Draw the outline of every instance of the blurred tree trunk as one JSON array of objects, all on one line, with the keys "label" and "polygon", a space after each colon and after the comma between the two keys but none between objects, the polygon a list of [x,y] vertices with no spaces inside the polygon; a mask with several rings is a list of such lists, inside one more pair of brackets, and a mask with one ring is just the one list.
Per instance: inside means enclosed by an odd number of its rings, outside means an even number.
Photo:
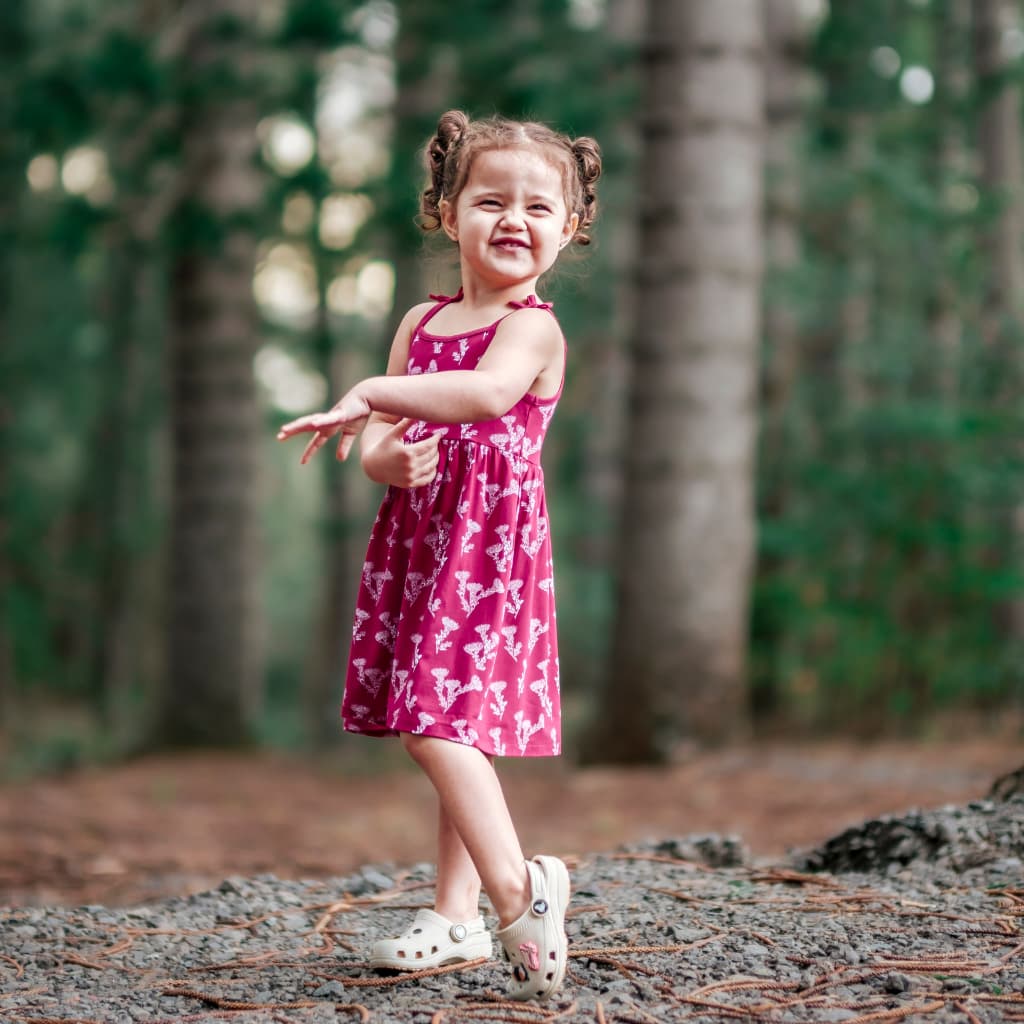
[{"label": "blurred tree trunk", "polygon": [[[812,425],[795,398],[795,388],[801,372],[801,306],[796,277],[804,259],[800,220],[803,201],[802,169],[806,150],[804,122],[809,81],[805,63],[807,30],[798,0],[765,0],[765,251],[767,279],[764,298],[764,338],[762,427],[760,449],[763,515],[770,522],[784,521],[792,501],[794,448],[804,449],[813,435]],[[756,714],[770,715],[780,709],[782,702],[779,674],[783,660],[776,652],[786,643],[786,634],[775,621],[756,621],[757,641],[769,654],[769,668],[757,679],[753,699]],[[763,554],[758,576],[772,580],[783,578],[792,568],[781,554]]]},{"label": "blurred tree trunk", "polygon": [[649,0],[643,68],[640,235],[624,498],[619,534],[618,599],[610,677],[598,724],[585,753],[586,759],[625,763],[664,760],[685,735],[716,742],[744,732],[747,721],[746,666],[749,592],[754,554],[753,480],[760,311],[763,86],[761,5],[757,0],[722,0],[714,4],[681,4],[666,0]]},{"label": "blurred tree trunk", "polygon": [[978,144],[981,160],[981,176],[984,186],[1001,201],[1000,211],[986,239],[991,261],[988,298],[990,316],[989,333],[992,340],[1001,330],[1002,322],[1020,312],[1024,300],[1024,252],[1021,241],[1024,230],[1024,207],[1022,201],[1024,166],[1021,147],[1021,90],[1016,78],[1010,76],[1009,62],[1003,47],[1004,32],[1019,27],[1015,4],[1008,0],[973,0],[975,63],[980,96],[978,123]]},{"label": "blurred tree trunk", "polygon": [[[146,331],[142,311],[154,301],[152,281],[156,256],[155,237],[164,229],[170,195],[152,189],[147,175],[164,132],[174,121],[173,107],[128,88],[104,104],[104,147],[110,155],[117,197],[116,215],[103,227],[104,283],[97,296],[97,316],[107,327],[109,372],[91,447],[89,480],[99,541],[94,579],[94,639],[90,671],[90,690],[104,726],[121,742],[136,742],[139,728],[130,696],[145,693],[156,680],[147,676],[143,652],[155,639],[145,636],[146,627],[159,616],[145,585],[151,561],[144,538],[154,522],[150,453],[156,425],[154,381],[159,377],[162,339]],[[152,0],[137,6],[119,29],[139,40],[156,36],[167,16],[167,0]]]},{"label": "blurred tree trunk", "polygon": [[[1021,87],[1007,56],[1004,43],[1008,30],[1020,30],[1018,6],[1011,0],[973,0],[972,9],[976,76],[979,93],[978,145],[981,161],[981,178],[984,189],[1001,203],[999,211],[984,240],[989,256],[989,287],[983,315],[983,332],[990,345],[1005,348],[1009,367],[1014,367],[1013,348],[1019,346],[1020,317],[1024,309],[1024,164],[1021,134]],[[1024,501],[1017,501],[1010,525],[1010,564],[1019,576],[1024,570]],[[1010,635],[1018,642],[1024,641],[1024,594],[1012,597],[1006,610]],[[1000,404],[1020,403],[1021,374],[1019,367],[1005,375]]]},{"label": "blurred tree trunk", "polygon": [[[970,88],[970,0],[944,0],[937,12],[939,20],[936,33],[937,63],[935,107],[941,126],[938,137],[933,183],[944,210],[949,208],[949,190],[969,178],[971,155],[966,129],[965,102]],[[937,364],[939,394],[951,405],[957,401],[958,383],[963,332],[963,306],[954,272],[955,249],[964,244],[963,229],[952,226],[942,230],[942,245],[938,247],[938,262],[930,315],[931,331],[940,352]]]},{"label": "blurred tree trunk", "polygon": [[108,390],[93,437],[90,479],[99,544],[95,577],[94,630],[90,684],[95,708],[106,728],[125,726],[121,716],[137,667],[138,606],[137,577],[132,538],[138,536],[138,520],[144,513],[139,497],[142,491],[132,473],[140,471],[139,447],[147,441],[142,414],[144,353],[136,332],[138,299],[144,292],[142,280],[146,266],[141,245],[126,235],[123,223],[108,230],[105,237],[107,258],[106,284],[100,297],[101,314],[109,332],[111,373],[106,383]]},{"label": "blurred tree trunk", "polygon": [[417,225],[420,195],[427,179],[422,150],[436,129],[438,116],[450,105],[458,72],[457,56],[454,49],[437,45],[449,19],[449,12],[414,0],[401,0],[398,4],[399,24],[395,51],[397,90],[394,109],[392,157],[387,189],[388,201],[380,219],[395,270],[395,299],[388,329],[383,340],[386,354],[398,323],[411,306],[426,299],[426,290],[436,291],[447,284],[428,285],[421,254],[425,236]]},{"label": "blurred tree trunk", "polygon": [[[624,436],[629,368],[625,342],[634,319],[636,295],[632,279],[637,257],[637,195],[633,187],[617,188],[622,176],[608,175],[601,180],[600,236],[610,262],[614,317],[588,340],[587,357],[577,368],[577,374],[585,379],[584,402],[601,428],[588,430],[583,438],[586,471],[584,497],[590,507],[600,511],[588,553],[602,566],[611,562],[613,538],[607,527],[622,499]],[[609,0],[605,30],[623,53],[636,52],[642,43],[645,15],[643,0]],[[639,133],[634,118],[623,116],[605,128],[610,137],[600,139],[606,164],[616,160],[626,163],[639,148]],[[632,59],[614,73],[620,76],[630,73],[636,63]],[[616,83],[624,93],[628,86]],[[614,95],[614,84],[608,91]]]},{"label": "blurred tree trunk", "polygon": [[846,215],[845,247],[847,255],[846,291],[839,310],[840,336],[839,365],[844,406],[849,413],[857,415],[868,402],[865,346],[872,326],[875,265],[871,236],[873,215],[870,195],[864,184],[874,157],[873,123],[870,113],[859,111],[851,114],[848,124],[846,146],[847,164],[854,179],[854,187]]},{"label": "blurred tree trunk", "polygon": [[252,32],[259,15],[257,0],[212,0],[203,5],[184,5],[183,14],[192,20],[182,41],[189,81],[183,83],[182,142],[183,204],[177,215],[178,244],[170,287],[171,345],[172,517],[170,559],[168,666],[159,736],[167,744],[233,745],[250,741],[261,685],[256,599],[257,407],[252,364],[259,326],[252,291],[256,239],[252,221],[264,194],[256,153],[258,106],[249,80],[256,58]]},{"label": "blurred tree trunk", "polygon": [[[765,150],[765,234],[766,270],[778,288],[769,293],[764,309],[766,352],[765,366],[764,445],[766,453],[772,464],[779,464],[785,443],[785,426],[793,391],[800,369],[800,323],[792,279],[803,258],[800,225],[804,144],[803,125],[807,75],[804,63],[805,30],[798,0],[765,0],[766,139]],[[785,505],[785,494],[776,491],[779,512]]]}]

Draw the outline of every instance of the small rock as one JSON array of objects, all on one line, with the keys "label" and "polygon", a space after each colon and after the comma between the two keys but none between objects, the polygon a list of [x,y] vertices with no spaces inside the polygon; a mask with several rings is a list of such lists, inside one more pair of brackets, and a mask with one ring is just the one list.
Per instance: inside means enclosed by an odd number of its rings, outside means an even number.
[{"label": "small rock", "polygon": [[345,992],[343,984],[335,980],[332,980],[321,985],[312,993],[312,997],[324,999],[331,998],[339,998],[344,996]]},{"label": "small rock", "polygon": [[360,894],[391,889],[394,885],[392,878],[373,868],[365,868],[352,890],[354,894]]},{"label": "small rock", "polygon": [[882,985],[884,991],[890,994],[899,994],[908,991],[911,985],[910,979],[906,975],[896,972],[891,972],[884,977]]}]

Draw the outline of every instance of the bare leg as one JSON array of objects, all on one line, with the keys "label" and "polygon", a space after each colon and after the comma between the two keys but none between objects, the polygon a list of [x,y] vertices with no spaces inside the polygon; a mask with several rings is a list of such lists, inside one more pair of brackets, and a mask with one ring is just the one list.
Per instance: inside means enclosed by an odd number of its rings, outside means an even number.
[{"label": "bare leg", "polygon": [[428,776],[437,792],[444,812],[461,841],[499,918],[499,927],[504,927],[517,919],[526,908],[530,889],[523,854],[496,773],[487,756],[475,748],[446,740],[403,733],[402,740],[407,750]]},{"label": "bare leg", "polygon": [[481,879],[458,832],[443,806],[439,803],[437,875],[435,911],[453,922],[466,922],[478,917]]}]

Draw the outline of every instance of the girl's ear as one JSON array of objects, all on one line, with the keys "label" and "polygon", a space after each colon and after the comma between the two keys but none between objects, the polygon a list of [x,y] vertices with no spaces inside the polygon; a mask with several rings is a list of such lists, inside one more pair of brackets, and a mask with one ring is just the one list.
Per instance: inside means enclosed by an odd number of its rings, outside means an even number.
[{"label": "girl's ear", "polygon": [[446,199],[441,199],[438,206],[442,228],[453,242],[458,242],[458,234],[455,206]]},{"label": "girl's ear", "polygon": [[559,249],[564,248],[571,241],[575,234],[579,224],[579,215],[574,211],[567,220],[562,232]]}]

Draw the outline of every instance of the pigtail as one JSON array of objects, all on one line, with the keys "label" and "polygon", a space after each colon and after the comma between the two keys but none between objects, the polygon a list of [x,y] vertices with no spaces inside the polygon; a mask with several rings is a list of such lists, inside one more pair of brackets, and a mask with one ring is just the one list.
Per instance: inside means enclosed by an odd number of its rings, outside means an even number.
[{"label": "pigtail", "polygon": [[574,159],[579,187],[579,206],[575,211],[579,217],[579,223],[573,240],[581,245],[589,245],[591,240],[586,230],[595,219],[598,209],[596,184],[602,173],[602,161],[600,149],[596,141],[589,137],[581,137],[571,141],[570,148]]},{"label": "pigtail", "polygon": [[450,167],[449,158],[460,142],[470,121],[466,114],[458,110],[449,110],[440,117],[436,134],[427,144],[424,154],[424,160],[428,176],[428,181],[420,200],[421,226],[424,231],[436,231],[441,225],[439,205],[446,192],[446,168]]}]

